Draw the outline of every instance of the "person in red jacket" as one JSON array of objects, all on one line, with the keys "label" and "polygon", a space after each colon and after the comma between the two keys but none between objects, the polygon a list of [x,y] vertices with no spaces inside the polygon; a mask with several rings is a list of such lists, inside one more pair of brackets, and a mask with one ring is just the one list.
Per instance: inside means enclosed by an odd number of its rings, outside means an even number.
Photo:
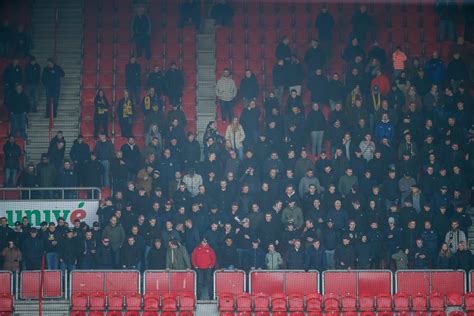
[{"label": "person in red jacket", "polygon": [[[214,250],[210,247],[205,238],[203,238],[200,244],[193,250],[192,255],[192,265],[197,272],[198,281],[197,292],[198,296],[202,299],[212,299],[212,295],[213,291],[212,286],[212,276],[213,270],[216,264],[216,256]],[[204,288],[207,288],[208,297],[202,297]]]}]

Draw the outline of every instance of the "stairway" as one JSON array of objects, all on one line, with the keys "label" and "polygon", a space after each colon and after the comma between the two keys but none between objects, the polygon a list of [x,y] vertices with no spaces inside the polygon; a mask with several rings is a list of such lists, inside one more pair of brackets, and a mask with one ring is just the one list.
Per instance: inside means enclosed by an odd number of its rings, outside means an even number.
[{"label": "stairway", "polygon": [[[32,52],[42,68],[46,66],[46,60],[54,55],[54,46],[55,12],[58,7],[57,52],[57,64],[62,67],[66,75],[61,81],[61,90],[57,117],[54,121],[53,135],[59,130],[63,131],[67,143],[66,151],[68,155],[73,141],[77,136],[79,131],[79,116],[80,96],[83,25],[83,0],[70,1],[42,0],[34,2],[33,13],[33,38],[34,48]],[[28,132],[29,142],[26,148],[27,156],[26,161],[38,162],[41,154],[46,152],[49,144],[48,132],[49,128],[49,119],[44,118],[46,104],[44,90],[40,89],[38,112],[29,114],[29,121]]]},{"label": "stairway", "polygon": [[197,131],[199,135],[199,141],[201,141],[205,131],[208,122],[216,119],[215,90],[215,70],[216,66],[215,57],[215,34],[214,19],[205,19],[202,27],[197,35]]},{"label": "stairway", "polygon": [[[60,316],[69,316],[69,301],[62,299],[56,299],[54,300],[43,300],[42,309],[43,315]],[[38,315],[39,308],[39,304],[38,300],[15,300],[14,305],[15,309],[14,316],[25,316]]]}]

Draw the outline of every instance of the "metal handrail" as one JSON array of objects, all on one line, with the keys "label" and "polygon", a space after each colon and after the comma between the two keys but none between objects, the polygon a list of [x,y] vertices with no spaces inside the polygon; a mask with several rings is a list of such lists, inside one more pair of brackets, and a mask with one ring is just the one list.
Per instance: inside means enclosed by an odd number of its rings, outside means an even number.
[{"label": "metal handrail", "polygon": [[95,200],[96,199],[102,199],[102,195],[101,188],[95,187],[34,187],[28,188],[21,187],[17,188],[0,188],[0,200],[11,200],[6,197],[6,193],[11,192],[17,192],[21,194],[23,192],[28,192],[28,197],[21,197],[22,200],[26,200],[37,199],[32,197],[32,192],[56,191],[61,191],[61,199],[65,199],[65,192],[69,192],[74,191],[77,193],[81,191],[89,191],[93,194],[91,199]]}]

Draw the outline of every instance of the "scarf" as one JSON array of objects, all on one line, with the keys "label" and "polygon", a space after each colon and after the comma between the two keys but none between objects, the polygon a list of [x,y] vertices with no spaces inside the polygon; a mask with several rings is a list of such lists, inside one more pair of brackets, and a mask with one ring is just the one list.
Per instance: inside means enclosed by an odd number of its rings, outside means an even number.
[{"label": "scarf", "polygon": [[[374,109],[376,112],[379,111],[380,107],[381,107],[381,100],[380,93],[375,94],[373,93],[372,92],[373,104]],[[377,95],[377,99],[376,97]]]}]

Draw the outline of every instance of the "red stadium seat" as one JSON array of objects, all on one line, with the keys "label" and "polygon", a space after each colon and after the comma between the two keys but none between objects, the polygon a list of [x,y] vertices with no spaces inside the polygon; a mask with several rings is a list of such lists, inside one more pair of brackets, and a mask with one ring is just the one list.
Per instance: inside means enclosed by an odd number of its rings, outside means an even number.
[{"label": "red stadium seat", "polygon": [[420,293],[416,294],[418,295],[412,296],[412,310],[415,311],[426,311],[427,309],[427,298],[425,294]]},{"label": "red stadium seat", "polygon": [[322,308],[322,298],[321,294],[317,293],[311,293],[307,295],[306,302],[306,310],[309,312],[321,312]]},{"label": "red stadium seat", "polygon": [[349,311],[351,312],[344,312],[343,311],[342,316],[358,316],[358,312],[354,311]]},{"label": "red stadium seat", "polygon": [[427,311],[413,311],[412,316],[429,316],[429,312]]},{"label": "red stadium seat", "polygon": [[[143,309],[146,311],[154,311],[159,309],[160,303],[160,298],[159,294],[155,293],[146,293],[143,298],[143,303],[144,305]],[[128,306],[127,304],[127,308],[128,310]]]},{"label": "red stadium seat", "polygon": [[250,311],[238,311],[237,314],[237,316],[252,316],[252,312]]},{"label": "red stadium seat", "polygon": [[179,316],[194,316],[194,311],[181,311],[179,314]]},{"label": "red stadium seat", "polygon": [[442,311],[431,311],[431,316],[446,316],[446,312]]},{"label": "red stadium seat", "polygon": [[307,316],[321,316],[323,315],[321,311],[317,312],[318,311],[314,311],[310,312],[307,312]]},{"label": "red stadium seat", "polygon": [[324,295],[324,310],[327,312],[334,311],[338,311],[339,309],[339,296],[333,293],[328,293]]},{"label": "red stadium seat", "polygon": [[449,316],[463,316],[465,315],[464,312],[460,311],[451,311],[449,314]]},{"label": "red stadium seat", "polygon": [[[86,312],[84,311],[72,311],[68,314],[71,316],[86,316]],[[0,315],[2,315],[1,313]]]},{"label": "red stadium seat", "polygon": [[78,311],[83,311],[87,310],[88,306],[88,297],[86,294],[82,293],[73,293],[71,299],[71,306],[73,310]]},{"label": "red stadium seat", "polygon": [[126,311],[124,315],[125,316],[140,316],[140,312],[138,311]]},{"label": "red stadium seat", "polygon": [[288,295],[288,310],[291,312],[295,312],[304,311],[304,296],[301,294],[297,293],[293,293]]},{"label": "red stadium seat", "polygon": [[235,316],[235,313],[232,311],[219,311],[219,316]]},{"label": "red stadium seat", "polygon": [[105,310],[106,303],[105,296],[103,292],[94,292],[96,293],[91,293],[89,296],[89,309],[95,311]]},{"label": "red stadium seat", "polygon": [[273,312],[282,312],[287,310],[287,308],[286,295],[283,293],[275,293],[271,295],[271,308]]},{"label": "red stadium seat", "polygon": [[301,311],[290,311],[289,314],[289,316],[305,316],[305,312]]},{"label": "red stadium seat", "polygon": [[409,298],[410,298],[408,294],[400,292],[401,293],[397,293],[393,296],[394,306],[394,310],[398,312],[407,311],[410,309],[410,302]]},{"label": "red stadium seat", "polygon": [[253,314],[256,316],[270,316],[270,312],[268,311],[257,311]]},{"label": "red stadium seat", "polygon": [[123,305],[124,299],[123,295],[122,295],[118,293],[111,293],[107,295],[107,302],[108,310],[114,311],[118,311],[123,309]]},{"label": "red stadium seat", "polygon": [[102,311],[90,311],[88,314],[88,316],[104,316],[104,312]]},{"label": "red stadium seat", "polygon": [[142,300],[142,298],[140,294],[138,293],[126,293],[125,296],[125,304],[127,311],[137,311],[141,310]]},{"label": "red stadium seat", "polygon": [[372,311],[370,312],[362,312],[361,311],[360,316],[376,316],[376,312]]},{"label": "red stadium seat", "polygon": [[121,316],[123,315],[121,311],[108,311],[106,314],[106,316]]},{"label": "red stadium seat", "polygon": [[390,294],[380,294],[376,296],[376,305],[377,311],[391,311],[392,309],[392,298]]},{"label": "red stadium seat", "polygon": [[234,310],[234,297],[232,294],[226,293],[220,293],[218,297],[218,310],[222,312],[229,312]]},{"label": "red stadium seat", "polygon": [[430,294],[429,299],[429,307],[432,312],[435,311],[444,311],[445,307],[445,296],[437,292],[434,292]]},{"label": "red stadium seat", "polygon": [[468,311],[474,311],[474,292],[469,292],[464,295],[464,300],[465,310]]},{"label": "red stadium seat", "polygon": [[359,295],[358,304],[359,302],[359,310],[369,312],[374,311],[374,296],[368,295]]},{"label": "red stadium seat", "polygon": [[6,312],[13,311],[13,298],[11,294],[7,293],[2,293],[4,294],[0,294],[0,311],[2,312]]},{"label": "red stadium seat", "polygon": [[450,293],[446,296],[446,300],[447,306],[461,306],[463,302],[463,299],[462,294],[458,293]]},{"label": "red stadium seat", "polygon": [[237,310],[239,312],[251,312],[252,310],[252,301],[249,293],[243,293],[238,295],[236,300]]},{"label": "red stadium seat", "polygon": [[349,294],[345,294],[347,295],[342,296],[341,303],[342,311],[345,312],[352,312],[357,310],[357,300],[355,295]]},{"label": "red stadium seat", "polygon": [[[158,316],[158,312],[156,311],[144,311],[142,314],[142,316]],[[162,315],[164,315],[163,312]]]},{"label": "red stadium seat", "polygon": [[254,311],[263,311],[261,312],[269,311],[269,298],[267,294],[261,293],[259,293],[255,295],[254,300]]},{"label": "red stadium seat", "polygon": [[193,293],[181,293],[179,297],[179,303],[180,311],[194,311],[195,309],[195,297]]},{"label": "red stadium seat", "polygon": [[176,296],[172,293],[166,293],[161,296],[161,307],[162,311],[177,311],[177,301]]}]

